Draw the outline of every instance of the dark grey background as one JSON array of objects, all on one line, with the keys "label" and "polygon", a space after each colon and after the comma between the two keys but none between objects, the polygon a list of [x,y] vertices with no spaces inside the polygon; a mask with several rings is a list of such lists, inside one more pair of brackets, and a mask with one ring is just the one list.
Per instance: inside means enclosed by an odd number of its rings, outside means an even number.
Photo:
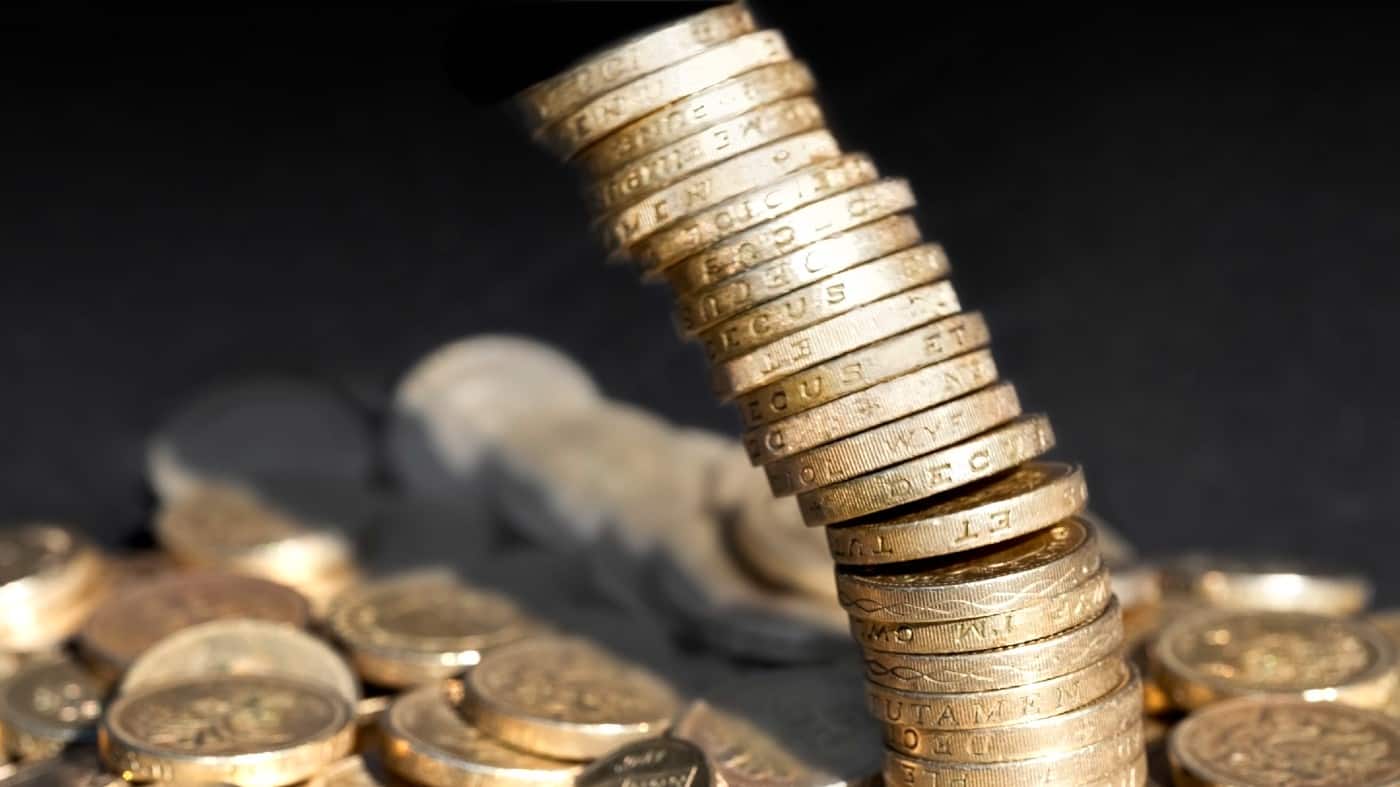
[{"label": "dark grey background", "polygon": [[[803,8],[755,3],[816,69],[830,115],[849,148],[873,152],[884,171],[914,180],[926,233],[948,246],[964,303],[990,314],[1000,364],[1031,406],[1051,412],[1065,455],[1088,466],[1095,506],[1148,550],[1261,548],[1347,560],[1373,573],[1392,602],[1400,597],[1394,500],[1400,461],[1394,388],[1400,248],[1394,19],[1357,11],[1246,12],[1192,16],[1113,12],[933,12],[934,20],[905,18],[902,4]],[[266,370],[308,372],[340,384],[372,408],[381,406],[397,374],[435,344],[476,331],[518,331],[554,342],[580,358],[613,396],[653,407],[679,421],[732,430],[736,421],[708,397],[699,351],[675,338],[663,290],[642,287],[628,269],[603,265],[569,173],[536,150],[500,108],[472,104],[455,89],[441,56],[450,32],[545,55],[570,33],[541,13],[528,31],[474,26],[449,10],[271,10],[176,16],[69,9],[7,18],[0,184],[0,514],[77,519],[111,541],[142,529],[148,502],[141,481],[141,440],[190,392],[226,376]]]}]

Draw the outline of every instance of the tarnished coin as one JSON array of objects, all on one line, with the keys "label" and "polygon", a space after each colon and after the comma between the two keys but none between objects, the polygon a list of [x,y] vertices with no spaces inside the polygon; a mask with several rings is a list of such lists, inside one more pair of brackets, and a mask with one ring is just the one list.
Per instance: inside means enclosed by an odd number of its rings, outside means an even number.
[{"label": "tarnished coin", "polygon": [[359,682],[342,657],[322,641],[289,624],[250,620],[217,620],[182,629],[157,642],[136,659],[127,672],[120,687],[120,694],[137,693],[163,684],[244,675],[274,675],[322,686],[338,694],[353,706],[360,698]]},{"label": "tarnished coin", "polygon": [[575,782],[576,787],[636,787],[640,785],[669,785],[675,787],[712,787],[717,784],[733,784],[715,780],[703,751],[687,741],[666,738],[654,738],[629,744],[597,760],[580,773]]},{"label": "tarnished coin", "polygon": [[131,781],[209,781],[272,787],[301,781],[349,754],[354,742],[353,708],[341,695],[321,685],[271,675],[226,675],[158,686],[115,699],[104,719],[98,740],[107,767]]},{"label": "tarnished coin", "polygon": [[9,758],[26,760],[55,756],[71,743],[90,737],[102,711],[103,688],[87,673],[70,661],[45,659],[25,666],[0,684],[0,744]]},{"label": "tarnished coin", "polygon": [[[1108,694],[1055,716],[980,730],[930,730],[908,725],[885,725],[885,743],[894,751],[927,761],[963,763],[1012,762],[1063,755],[1111,739],[1126,735],[1135,737],[1138,742],[1136,749],[1140,753],[1142,745],[1142,684],[1135,672],[1130,672],[1129,677]],[[1130,758],[1120,757],[1112,765],[1125,765]]]},{"label": "tarnished coin", "polygon": [[1300,560],[1280,558],[1245,559],[1219,555],[1191,554],[1167,561],[1161,567],[1165,592],[1190,595],[1212,606],[1230,609],[1313,613],[1349,617],[1365,609],[1373,593],[1372,583],[1363,575]]},{"label": "tarnished coin", "polygon": [[661,734],[668,728],[678,708],[678,699],[672,688],[661,679],[639,667],[620,660],[584,640],[545,635],[492,649],[464,678],[461,710],[470,722],[505,743],[532,752],[561,759],[582,760],[595,758],[622,744]]},{"label": "tarnished coin", "polygon": [[101,672],[114,677],[130,666],[135,659],[155,642],[180,629],[218,619],[241,618],[278,622],[300,627],[308,622],[309,610],[306,600],[290,588],[264,580],[232,574],[201,572],[174,575],[131,585],[110,598],[94,612],[79,633],[78,644],[85,658]]},{"label": "tarnished coin", "polygon": [[1176,707],[1191,710],[1228,697],[1257,694],[1334,701],[1366,708],[1384,708],[1397,685],[1397,649],[1383,633],[1365,622],[1304,613],[1248,612],[1205,610],[1182,616],[1166,626],[1150,652],[1153,676]]},{"label": "tarnished coin", "polygon": [[983,617],[1028,606],[1039,600],[1055,597],[1082,583],[1099,570],[1101,562],[1094,533],[1082,521],[1072,517],[1049,528],[975,552],[905,564],[893,569],[865,569],[843,566],[836,575],[840,603],[855,618],[899,623],[959,620]]},{"label": "tarnished coin", "polygon": [[365,680],[383,686],[399,688],[433,682],[455,675],[479,662],[483,650],[523,637],[529,630],[528,621],[514,603],[500,595],[467,587],[448,575],[411,575],[382,581],[350,592],[334,605],[326,621],[332,634],[345,646],[356,669]]},{"label": "tarnished coin", "polygon": [[0,531],[0,650],[12,652],[40,652],[54,647],[79,627],[106,591],[104,562],[95,548],[85,539],[71,530],[57,525],[31,523]]},{"label": "tarnished coin", "polygon": [[534,787],[571,785],[578,769],[576,765],[529,754],[503,744],[463,721],[452,707],[440,686],[426,686],[400,696],[384,715],[382,723],[385,763],[389,770],[415,783],[435,787]]},{"label": "tarnished coin", "polygon": [[1168,743],[1176,784],[1186,787],[1393,787],[1400,784],[1400,724],[1380,714],[1332,702],[1307,702],[1299,699],[1253,697],[1228,700],[1194,713],[1174,729]]},{"label": "tarnished coin", "polygon": [[838,668],[804,668],[762,673],[738,679],[705,692],[704,699],[693,702],[677,721],[671,735],[695,743],[709,756],[720,782],[728,787],[842,787],[873,784],[880,765],[881,748],[878,734],[861,712],[863,702],[859,685],[847,667]]},{"label": "tarnished coin", "polygon": [[486,334],[458,340],[435,349],[410,368],[397,385],[387,427],[387,452],[396,480],[416,494],[455,494],[463,482],[477,476],[491,451],[521,423],[543,414],[591,408],[601,400],[591,376],[568,356],[549,345],[527,337]]},{"label": "tarnished coin", "polygon": [[171,417],[151,439],[147,448],[147,478],[162,501],[171,501],[209,482],[246,484],[256,488],[260,478],[314,474],[318,477],[358,484],[368,483],[372,475],[374,450],[365,419],[341,396],[312,382],[297,379],[265,378],[230,384],[202,394]]}]

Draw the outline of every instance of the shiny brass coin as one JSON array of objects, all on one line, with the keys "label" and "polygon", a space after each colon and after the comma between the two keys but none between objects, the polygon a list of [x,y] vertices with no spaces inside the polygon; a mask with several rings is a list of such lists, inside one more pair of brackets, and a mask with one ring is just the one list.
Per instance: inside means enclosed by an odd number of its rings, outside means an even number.
[{"label": "shiny brass coin", "polygon": [[596,758],[620,745],[664,733],[678,709],[678,697],[665,682],[641,668],[618,659],[583,640],[558,637],[538,637],[494,648],[464,677],[461,710],[471,723],[507,744],[529,751],[562,759],[582,760]]},{"label": "shiny brass coin", "polygon": [[159,686],[116,699],[104,718],[98,741],[107,767],[131,781],[221,781],[244,785],[288,785],[308,778],[327,765],[348,755],[354,742],[353,709],[340,694],[317,684],[266,675],[228,675]]},{"label": "shiny brass coin", "polygon": [[956,294],[951,285],[944,281],[915,288],[875,302],[792,334],[762,348],[717,365],[713,370],[716,392],[727,400],[791,374],[892,335],[956,312],[960,308]]},{"label": "shiny brass coin", "polygon": [[923,499],[1002,473],[1048,452],[1055,442],[1048,418],[1042,415],[1027,415],[983,435],[879,471],[798,495],[797,499],[808,524],[813,526],[830,525]]},{"label": "shiny brass coin", "polygon": [[936,363],[944,361],[986,345],[989,340],[986,324],[980,314],[974,312],[955,315],[923,325],[809,368],[737,397],[735,401],[746,427],[751,429],[789,417]]},{"label": "shiny brass coin", "polygon": [[[1010,762],[1063,755],[1107,740],[1129,735],[1138,739],[1132,754],[1142,751],[1142,684],[1134,672],[1126,680],[1107,695],[1083,706],[1055,716],[983,730],[929,730],[903,725],[885,725],[885,744],[895,752],[928,761],[962,763]],[[1126,756],[1112,765],[1125,765],[1131,758]]]},{"label": "shiny brass coin", "polygon": [[1046,680],[1005,689],[980,692],[928,693],[909,692],[874,684],[866,685],[867,707],[873,717],[885,724],[908,726],[931,730],[961,730],[993,728],[1051,717],[1092,702],[1105,695],[1128,679],[1129,667],[1118,654],[1114,653],[1079,670]]},{"label": "shiny brass coin", "polygon": [[919,242],[921,238],[917,223],[908,215],[897,215],[867,224],[812,244],[791,255],[786,255],[688,295],[680,295],[676,298],[679,323],[686,332],[695,333],[717,322],[789,293],[823,278],[905,249]]},{"label": "shiny brass coin", "polygon": [[1082,509],[1088,494],[1081,468],[1057,462],[1028,462],[1009,473],[960,490],[952,497],[940,498],[894,516],[884,514],[856,523],[826,529],[830,550],[837,563],[848,565],[879,565],[944,555],[985,547],[1039,530],[1072,516]]},{"label": "shiny brass coin", "polygon": [[861,714],[861,689],[845,666],[765,671],[726,682],[705,692],[705,699],[693,702],[677,720],[670,735],[695,743],[709,756],[719,781],[728,787],[851,787],[870,785],[880,766],[881,747],[878,733]]},{"label": "shiny brass coin", "polygon": [[901,623],[964,620],[1015,610],[1039,600],[1053,598],[1083,583],[1098,571],[1101,563],[1095,535],[1081,520],[1072,517],[1053,526],[979,551],[901,565],[890,569],[839,568],[836,578],[840,603],[854,618]]},{"label": "shiny brass coin", "polygon": [[739,154],[799,133],[821,128],[825,122],[819,106],[811,97],[796,97],[759,108],[711,127],[627,164],[617,171],[589,186],[585,193],[586,200],[596,213],[608,213],[634,203],[677,181]]},{"label": "shiny brass coin", "polygon": [[886,754],[883,776],[886,787],[1063,787],[1142,787],[1146,774],[1140,724],[1115,737],[1078,749],[1051,756],[1010,762],[972,764],[923,760],[891,751]]},{"label": "shiny brass coin", "polygon": [[717,44],[693,56],[624,84],[591,100],[536,132],[536,139],[566,160],[614,131],[671,103],[755,68],[791,59],[791,54],[782,35],[776,31],[766,30],[745,34]]},{"label": "shiny brass coin", "polygon": [[89,674],[71,662],[59,659],[42,659],[25,666],[0,684],[0,746],[10,759],[27,760],[56,756],[69,744],[91,736],[95,724],[101,715],[103,689]]},{"label": "shiny brass coin", "polygon": [[576,787],[634,787],[638,785],[674,785],[678,787],[712,787],[717,784],[705,755],[698,747],[686,741],[666,738],[654,738],[630,743],[597,760],[580,773],[575,781]]},{"label": "shiny brass coin", "polygon": [[[840,437],[835,441],[769,464],[764,469],[774,495],[795,494],[851,479],[964,441],[1009,422],[1022,414],[1016,390],[1010,383],[1001,383],[862,432]],[[968,378],[955,378],[955,384]]]},{"label": "shiny brass coin", "polygon": [[169,683],[203,680],[242,675],[274,675],[302,681],[332,690],[353,706],[360,698],[359,682],[341,656],[326,644],[295,626],[267,621],[234,619],[213,621],[188,627],[159,640],[134,661],[122,681],[119,694],[133,694]]},{"label": "shiny brass coin", "polygon": [[525,89],[517,99],[530,124],[536,126],[546,125],[598,96],[643,76],[698,54],[715,45],[756,30],[755,22],[746,7],[738,3],[719,6],[638,35],[578,62],[556,76]]},{"label": "shiny brass coin", "polygon": [[677,293],[687,294],[715,284],[838,233],[878,220],[913,207],[916,201],[906,180],[887,179],[838,194],[789,212],[775,219],[719,241],[705,250],[662,270],[661,274]]},{"label": "shiny brass coin", "polygon": [[150,646],[171,633],[196,624],[219,619],[240,618],[278,622],[300,627],[307,623],[310,614],[307,602],[296,592],[282,585],[251,577],[209,572],[197,572],[163,577],[130,586],[111,597],[95,611],[78,634],[78,645],[85,658],[104,674],[116,677]]},{"label": "shiny brass coin", "polygon": [[712,126],[771,103],[811,93],[816,86],[810,70],[802,63],[789,60],[751,70],[666,106],[609,134],[580,153],[574,163],[595,177],[609,175],[629,162],[703,131]]},{"label": "shiny brass coin", "polygon": [[1209,605],[1230,609],[1313,613],[1350,617],[1366,608],[1374,589],[1365,576],[1303,561],[1274,558],[1268,559],[1244,559],[1216,555],[1192,554],[1165,562],[1161,567],[1161,581],[1166,592],[1190,595]]},{"label": "shiny brass coin", "polygon": [[983,349],[963,354],[872,386],[867,389],[749,430],[743,437],[751,462],[757,465],[769,465],[849,435],[855,434],[957,398],[983,387],[996,380],[998,373],[991,351]]},{"label": "shiny brass coin", "polygon": [[873,683],[891,688],[923,693],[986,692],[1034,683],[1074,672],[1119,652],[1123,644],[1123,631],[1118,603],[1112,602],[1098,618],[1084,625],[1052,637],[1001,649],[963,654],[921,655],[865,652],[867,679]]},{"label": "shiny brass coin", "polygon": [[1304,613],[1252,612],[1204,610],[1180,617],[1166,626],[1150,652],[1153,676],[1177,708],[1192,710],[1227,697],[1258,694],[1340,702],[1365,708],[1385,708],[1400,679],[1395,645],[1380,631],[1365,622]]},{"label": "shiny brass coin", "polygon": [[883,622],[851,618],[851,635],[865,648],[875,651],[902,653],[960,653],[1005,647],[1047,637],[1082,624],[1099,616],[1108,605],[1111,593],[1108,571],[1101,569],[1085,581],[1056,596],[1037,600],[1023,607],[990,616],[936,623]]},{"label": "shiny brass coin", "polygon": [[1281,785],[1292,787],[1394,787],[1400,784],[1400,724],[1380,714],[1332,702],[1306,702],[1298,699],[1251,697],[1226,701],[1192,714],[1172,731],[1168,745],[1175,783],[1187,787],[1259,787]]},{"label": "shiny brass coin", "polygon": [[652,194],[645,199],[621,209],[602,220],[599,225],[610,248],[626,248],[659,230],[672,225],[692,214],[712,207],[729,198],[816,163],[836,158],[841,152],[835,139],[827,130],[815,130],[793,136],[744,153],[674,183]]},{"label": "shiny brass coin", "polygon": [[0,532],[0,556],[4,557],[0,570],[0,650],[15,652],[39,652],[53,648],[77,629],[101,598],[106,589],[105,563],[97,550],[82,536],[61,526],[32,522]]},{"label": "shiny brass coin", "polygon": [[435,787],[525,787],[529,785],[570,785],[579,769],[577,765],[536,756],[508,747],[463,721],[452,708],[455,697],[445,696],[442,687],[426,686],[400,696],[385,714],[383,724],[385,763],[389,770],[415,783]]},{"label": "shiny brass coin", "polygon": [[513,602],[503,596],[467,587],[449,576],[409,576],[381,581],[351,592],[334,606],[326,620],[330,631],[345,647],[358,672],[365,680],[383,686],[398,688],[434,682],[457,674],[478,663],[484,649],[520,638],[529,632],[528,620]]},{"label": "shiny brass coin", "polygon": [[717,324],[699,336],[709,360],[713,363],[726,361],[758,349],[780,338],[911,288],[939,280],[948,273],[947,259],[938,245],[928,244],[894,254],[841,273]]},{"label": "shiny brass coin", "polygon": [[631,255],[648,267],[648,277],[720,240],[764,223],[791,211],[875,180],[879,174],[870,157],[864,154],[848,154],[827,160],[766,183],[756,183],[754,187],[713,207],[690,216],[670,227],[651,235],[630,250]]}]

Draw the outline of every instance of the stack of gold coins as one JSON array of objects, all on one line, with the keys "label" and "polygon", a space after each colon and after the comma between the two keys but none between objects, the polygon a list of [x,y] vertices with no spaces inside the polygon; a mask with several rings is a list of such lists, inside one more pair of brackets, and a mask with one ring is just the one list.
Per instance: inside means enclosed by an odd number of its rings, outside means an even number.
[{"label": "stack of gold coins", "polygon": [[882,176],[868,155],[845,151],[826,127],[810,70],[792,56],[782,33],[759,27],[743,5],[725,5],[634,37],[526,90],[519,100],[536,140],[583,171],[598,230],[613,256],[637,263],[646,279],[670,284],[681,331],[704,346],[717,395],[739,407],[749,459],[762,467],[774,495],[795,497],[808,526],[824,526],[838,568],[838,592],[865,653],[871,705],[888,728],[885,779],[904,785],[1076,784],[1137,785],[1147,779],[1142,760],[1140,679],[1122,660],[1123,629],[1091,527],[1078,517],[1088,496],[1079,468],[1041,460],[1055,443],[1047,418],[1023,413],[1013,385],[1001,381],[982,316],[962,310],[942,247],[925,242],[909,212],[916,200],[907,181]]}]

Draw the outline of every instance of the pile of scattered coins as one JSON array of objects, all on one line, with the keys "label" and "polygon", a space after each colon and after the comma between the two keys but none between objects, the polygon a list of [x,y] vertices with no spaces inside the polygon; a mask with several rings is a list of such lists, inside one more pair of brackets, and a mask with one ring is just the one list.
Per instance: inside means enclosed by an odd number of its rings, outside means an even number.
[{"label": "pile of scattered coins", "polygon": [[942,248],[924,241],[909,214],[915,199],[904,180],[882,178],[868,155],[844,152],[825,126],[808,68],[793,59],[780,32],[758,29],[746,8],[722,6],[624,42],[523,93],[521,101],[537,139],[588,174],[587,196],[608,247],[674,289],[679,326],[704,347],[719,397],[736,403],[745,424],[744,447],[776,496],[794,496],[808,526],[824,527],[838,570],[838,595],[864,653],[870,708],[886,727],[886,782],[911,785],[1018,782],[1136,785],[1147,779],[1141,732],[1141,680],[1122,659],[1123,627],[1092,527],[1078,517],[1088,496],[1078,467],[1038,460],[1055,444],[1047,418],[1023,414],[1013,385],[1000,381],[983,318],[961,310]]}]

